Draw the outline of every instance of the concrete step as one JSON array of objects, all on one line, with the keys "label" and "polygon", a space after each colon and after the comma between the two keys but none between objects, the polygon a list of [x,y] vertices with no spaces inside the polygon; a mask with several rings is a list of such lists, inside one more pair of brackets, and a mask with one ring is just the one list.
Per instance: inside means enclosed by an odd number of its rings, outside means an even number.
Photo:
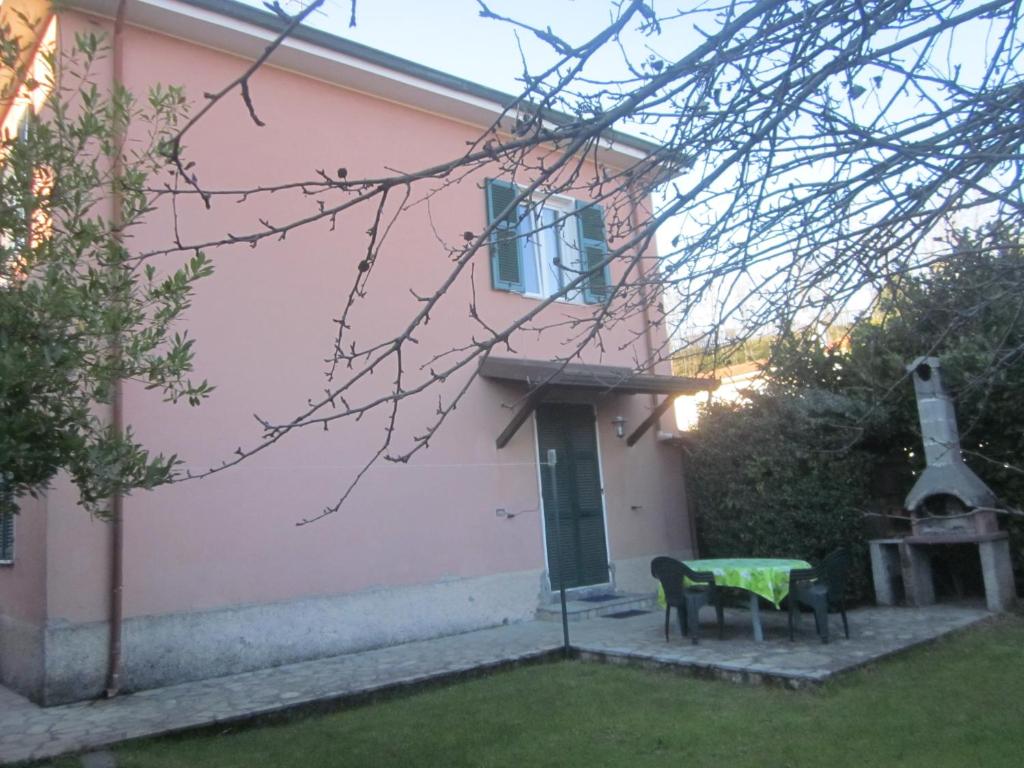
[{"label": "concrete step", "polygon": [[[567,595],[566,607],[568,620],[579,621],[633,610],[650,611],[658,609],[656,593],[620,593],[584,598],[575,597],[571,594]],[[557,592],[551,602],[543,604],[537,608],[536,619],[561,622],[561,607]]]}]

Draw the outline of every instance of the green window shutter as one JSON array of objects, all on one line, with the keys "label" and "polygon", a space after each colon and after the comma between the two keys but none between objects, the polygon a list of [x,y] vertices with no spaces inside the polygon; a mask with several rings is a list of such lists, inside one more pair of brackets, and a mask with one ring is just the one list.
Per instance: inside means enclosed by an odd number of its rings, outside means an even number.
[{"label": "green window shutter", "polygon": [[518,192],[514,185],[496,180],[486,180],[486,191],[488,224],[497,222],[491,234],[489,245],[490,249],[492,284],[494,289],[524,293],[523,274],[523,251],[521,239],[518,235],[519,211],[517,207],[512,205]]},{"label": "green window shutter", "polygon": [[[579,243],[581,258],[581,269],[586,272],[593,270],[606,259],[608,253],[604,230],[602,208],[595,204],[586,204],[576,201],[576,215],[579,231]],[[584,281],[582,294],[585,302],[592,304],[601,303],[606,300],[611,284],[609,268],[607,264],[603,268],[591,275]]]}]

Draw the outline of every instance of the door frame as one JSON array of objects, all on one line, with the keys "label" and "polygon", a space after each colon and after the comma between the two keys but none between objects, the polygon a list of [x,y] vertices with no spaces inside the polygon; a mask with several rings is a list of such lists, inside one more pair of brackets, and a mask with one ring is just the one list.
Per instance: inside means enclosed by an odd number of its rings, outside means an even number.
[{"label": "door frame", "polygon": [[[580,593],[600,588],[607,588],[613,585],[612,571],[611,546],[608,523],[603,458],[600,441],[600,433],[598,429],[597,408],[593,403],[556,400],[543,400],[542,405],[560,404],[589,407],[593,415],[593,425],[598,467],[598,473],[602,514],[602,523],[604,527],[608,581],[577,587],[567,587],[565,592]],[[557,591],[557,587],[551,583],[551,576],[546,533],[546,513],[544,506],[542,469],[540,458],[539,434],[537,409],[532,414],[534,438],[533,443],[534,464],[536,469],[537,485],[540,512],[539,521],[541,529],[546,579],[549,589],[553,593]]]}]

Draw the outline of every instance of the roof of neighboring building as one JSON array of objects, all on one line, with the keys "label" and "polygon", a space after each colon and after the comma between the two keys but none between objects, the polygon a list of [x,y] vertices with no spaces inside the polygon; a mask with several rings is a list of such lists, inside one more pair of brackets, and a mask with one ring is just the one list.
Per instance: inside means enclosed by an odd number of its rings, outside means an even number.
[{"label": "roof of neighboring building", "polygon": [[708,374],[714,375],[723,380],[738,378],[748,378],[753,377],[762,373],[767,360],[755,360],[731,365],[719,366]]}]

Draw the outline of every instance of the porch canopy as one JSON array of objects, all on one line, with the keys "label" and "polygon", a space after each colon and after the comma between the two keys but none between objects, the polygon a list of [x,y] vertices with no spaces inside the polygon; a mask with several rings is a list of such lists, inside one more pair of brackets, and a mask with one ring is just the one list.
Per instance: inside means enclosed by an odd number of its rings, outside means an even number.
[{"label": "porch canopy", "polygon": [[576,390],[633,395],[638,394],[667,395],[664,399],[638,427],[627,437],[627,445],[632,446],[669,408],[677,396],[713,390],[719,386],[718,380],[645,373],[637,373],[627,367],[573,363],[518,358],[486,357],[480,362],[479,373],[484,379],[525,384],[531,389],[509,423],[497,438],[496,445],[499,450],[504,447],[547,395],[556,390]]}]

